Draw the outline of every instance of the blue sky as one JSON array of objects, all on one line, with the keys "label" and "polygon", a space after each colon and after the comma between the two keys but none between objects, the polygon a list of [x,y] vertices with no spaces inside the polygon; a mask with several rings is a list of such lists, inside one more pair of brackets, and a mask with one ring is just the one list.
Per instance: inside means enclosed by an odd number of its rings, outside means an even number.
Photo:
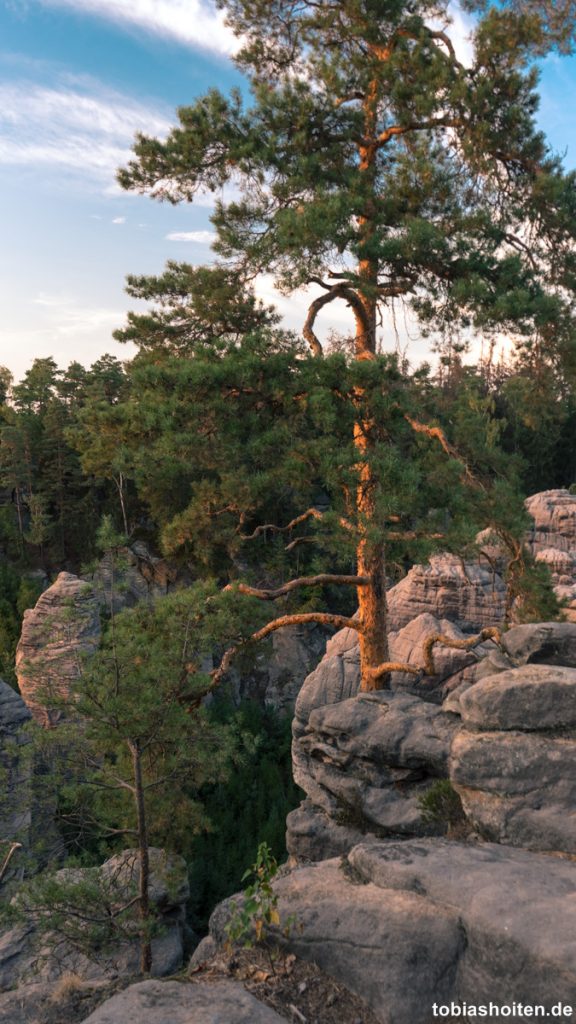
[{"label": "blue sky", "polygon": [[[198,263],[209,260],[210,200],[178,208],[122,192],[115,184],[115,169],[127,160],[135,130],[162,135],[173,121],[175,108],[215,85],[225,90],[241,81],[229,58],[234,41],[210,3],[199,0],[0,0],[0,212],[2,231],[0,254],[0,362],[20,378],[35,357],[53,356],[62,367],[76,358],[87,366],[107,350],[126,358],[130,350],[111,341],[111,331],[122,324],[127,309],[135,305],[122,292],[126,273],[159,273],[168,257]],[[548,58],[542,70],[540,122],[555,149],[566,154],[566,166],[576,167],[576,59]],[[291,327],[300,324],[305,301],[298,298],[279,302]],[[346,314],[339,311],[335,327],[346,327]],[[271,298],[271,282],[261,283],[262,294]],[[457,23],[465,47],[465,25]]]}]

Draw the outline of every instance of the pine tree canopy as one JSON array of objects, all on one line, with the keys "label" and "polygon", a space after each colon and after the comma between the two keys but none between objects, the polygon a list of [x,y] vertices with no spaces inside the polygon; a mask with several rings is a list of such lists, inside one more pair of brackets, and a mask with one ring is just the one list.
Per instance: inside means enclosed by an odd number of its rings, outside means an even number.
[{"label": "pine tree canopy", "polygon": [[237,91],[226,97],[215,89],[179,113],[179,123],[164,142],[139,135],[133,161],[118,175],[122,185],[173,202],[193,200],[200,189],[216,192],[231,183],[239,196],[215,205],[216,250],[223,265],[243,274],[271,273],[284,291],[311,284],[317,292],[303,333],[314,351],[321,351],[313,329],[316,315],[329,301],[342,300],[352,308],[366,351],[374,349],[375,312],[401,296],[411,301],[421,319],[439,329],[457,322],[480,329],[506,329],[528,337],[545,336],[547,344],[571,350],[573,329],[569,300],[575,281],[574,242],[576,198],[574,174],[566,175],[533,121],[537,108],[535,56],[554,45],[570,46],[572,4],[516,3],[483,9],[483,4],[468,4],[477,13],[472,64],[466,66],[458,57],[446,4],[358,0],[318,3],[281,1],[225,4],[232,27],[244,38],[236,61],[250,81],[251,97],[247,102]]}]

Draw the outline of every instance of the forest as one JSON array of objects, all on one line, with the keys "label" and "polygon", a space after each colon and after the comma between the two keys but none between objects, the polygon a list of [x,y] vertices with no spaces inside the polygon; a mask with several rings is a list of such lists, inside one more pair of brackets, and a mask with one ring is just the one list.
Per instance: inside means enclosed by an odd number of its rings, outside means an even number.
[{"label": "forest", "polygon": [[[177,205],[233,185],[233,198],[216,201],[214,259],[202,267],[172,260],[155,276],[127,276],[127,293],[140,304],[113,336],[137,348],[125,362],[105,354],[88,368],[78,359],[62,370],[52,358],[38,358],[18,383],[0,368],[0,678],[17,689],[15,657],[24,614],[62,571],[89,581],[105,559],[113,581],[100,611],[100,647],[83,660],[75,687],[63,700],[47,686],[43,704],[64,717],[56,729],[36,730],[32,746],[45,766],[37,798],[53,811],[62,842],[56,863],[91,868],[129,846],[140,850],[139,903],[142,974],[152,968],[149,850],[156,846],[185,857],[190,879],[189,926],[201,936],[215,903],[238,890],[263,841],[278,861],[285,860],[284,819],[302,797],[290,774],[290,716],[257,700],[241,700],[232,682],[271,654],[271,638],[285,627],[351,628],[360,638],[360,693],[387,690],[392,672],[415,670],[394,660],[390,650],[386,590],[435,553],[451,552],[467,563],[478,557],[478,532],[490,530],[504,553],[505,612],[503,626],[563,619],[547,570],[532,557],[523,540],[529,523],[523,500],[534,493],[562,487],[576,494],[576,256],[576,181],[536,127],[538,60],[545,54],[573,52],[573,5],[531,0],[465,3],[475,18],[473,63],[462,64],[451,40],[450,14],[444,2],[380,0],[230,0],[225,11],[242,44],[235,59],[250,88],[227,96],[215,89],[178,111],[178,123],[163,140],[139,134],[129,164],[117,172],[121,188]],[[167,562],[174,582],[165,596],[127,605],[114,599],[134,544]],[[43,867],[24,900],[28,915],[102,901],[102,892],[60,890],[43,853],[31,853]],[[306,286],[311,301],[301,331],[286,330],[277,311],[258,297],[258,277],[270,273],[285,295]],[[412,363],[398,327],[406,310],[430,348],[427,362]],[[349,337],[327,327],[333,302],[347,304],[356,327]],[[387,351],[381,336],[392,323],[398,332],[395,351]]]}]

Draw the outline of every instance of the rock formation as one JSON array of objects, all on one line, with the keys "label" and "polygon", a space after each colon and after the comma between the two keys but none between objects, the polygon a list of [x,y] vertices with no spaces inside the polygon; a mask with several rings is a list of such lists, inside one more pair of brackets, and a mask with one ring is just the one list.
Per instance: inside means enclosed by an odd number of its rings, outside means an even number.
[{"label": "rock formation", "polygon": [[[137,973],[139,962],[138,941],[129,939],[130,928],[126,926],[126,937],[113,948],[104,947],[90,955],[76,945],[57,939],[49,933],[38,937],[33,924],[16,926],[0,935],[0,992],[20,984],[24,999],[28,983],[54,981],[71,971],[91,980],[120,975],[128,978]],[[159,934],[152,940],[154,976],[171,975],[182,966],[185,941],[185,907],[189,892],[186,864],[183,859],[159,849],[150,848],[150,902],[159,923]],[[106,894],[108,905],[113,908],[125,905],[136,895],[139,865],[138,853],[128,850],[111,858],[99,868],[64,868],[55,874],[56,879],[73,883],[87,881],[98,883]]]},{"label": "rock formation", "polygon": [[90,584],[69,573],[61,572],[54,584],[40,596],[35,607],[24,613],[22,632],[16,653],[16,671],[21,694],[36,720],[43,725],[55,724],[62,712],[51,707],[51,701],[68,697],[72,683],[81,674],[81,657],[94,651],[98,645],[100,634],[100,618],[98,601]]},{"label": "rock formation", "polygon": [[[576,623],[549,623],[514,627],[505,635],[499,648],[492,640],[484,644],[480,661],[477,652],[456,652],[474,660],[464,667],[456,661],[454,675],[426,694],[426,677],[417,679],[414,694],[407,690],[413,677],[402,677],[402,690],[382,691],[353,698],[359,687],[358,665],[351,633],[343,631],[330,641],[325,658],[305,682],[297,701],[293,730],[293,769],[295,779],[307,795],[304,803],[288,817],[288,849],[296,857],[317,860],[345,852],[365,834],[398,836],[430,834],[430,824],[423,821],[420,800],[437,778],[449,777],[462,802],[470,826],[486,838],[529,849],[576,853]],[[402,631],[393,638],[392,653],[401,650],[410,662],[421,665],[421,649],[406,642]],[[418,620],[406,628],[412,637],[445,628],[426,615],[418,630]],[[436,704],[439,693],[447,695],[441,705]],[[438,667],[448,671],[448,661]]]}]

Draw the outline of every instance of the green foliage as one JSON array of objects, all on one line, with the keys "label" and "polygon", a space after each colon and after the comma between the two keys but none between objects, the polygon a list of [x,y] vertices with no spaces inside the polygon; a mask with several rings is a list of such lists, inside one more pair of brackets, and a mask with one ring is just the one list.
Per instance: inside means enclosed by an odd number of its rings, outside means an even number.
[{"label": "green foliage", "polygon": [[264,842],[278,861],[285,859],[285,822],[287,814],[298,804],[302,794],[292,781],[290,744],[291,734],[289,717],[281,717],[271,709],[265,710],[254,703],[244,703],[237,712],[228,702],[216,701],[209,711],[209,716],[227,723],[242,737],[242,759],[224,785],[205,786],[200,793],[208,822],[208,830],[196,835],[182,851],[190,862],[191,913],[194,930],[204,931],[213,906],[239,889],[245,872],[251,863],[255,846]]},{"label": "green foliage", "polygon": [[465,817],[460,798],[448,779],[440,779],[433,783],[430,787],[418,800],[421,816],[424,823],[439,826],[446,832],[452,831],[464,823]]},{"label": "green foliage", "polygon": [[[70,866],[56,871],[45,871],[33,877],[20,886],[9,904],[0,903],[0,919],[4,925],[34,927],[32,940],[35,957],[32,968],[33,974],[46,964],[52,969],[60,963],[70,969],[76,959],[81,963],[86,957],[114,975],[118,970],[116,962],[128,945],[138,939],[142,927],[137,916],[137,879],[127,883],[125,877],[111,873],[107,875],[96,868]],[[149,938],[160,932],[157,917],[153,913],[148,923]]]},{"label": "green foliage", "polygon": [[[233,901],[231,907],[231,917],[225,929],[230,943],[237,943],[246,948],[251,948],[254,943],[266,943],[270,927],[281,928],[281,922],[278,907],[278,897],[273,888],[273,880],[278,870],[278,864],[267,844],[263,842],[258,845],[256,861],[245,873],[242,880],[253,877],[255,881],[244,890],[242,903],[238,905]],[[283,931],[287,936],[296,921],[292,915],[282,926]]]},{"label": "green foliage", "polygon": [[23,614],[25,610],[34,606],[42,590],[41,584],[32,578],[19,575],[17,571],[8,564],[0,562],[0,678],[16,688],[15,661],[15,653],[20,633]]}]

